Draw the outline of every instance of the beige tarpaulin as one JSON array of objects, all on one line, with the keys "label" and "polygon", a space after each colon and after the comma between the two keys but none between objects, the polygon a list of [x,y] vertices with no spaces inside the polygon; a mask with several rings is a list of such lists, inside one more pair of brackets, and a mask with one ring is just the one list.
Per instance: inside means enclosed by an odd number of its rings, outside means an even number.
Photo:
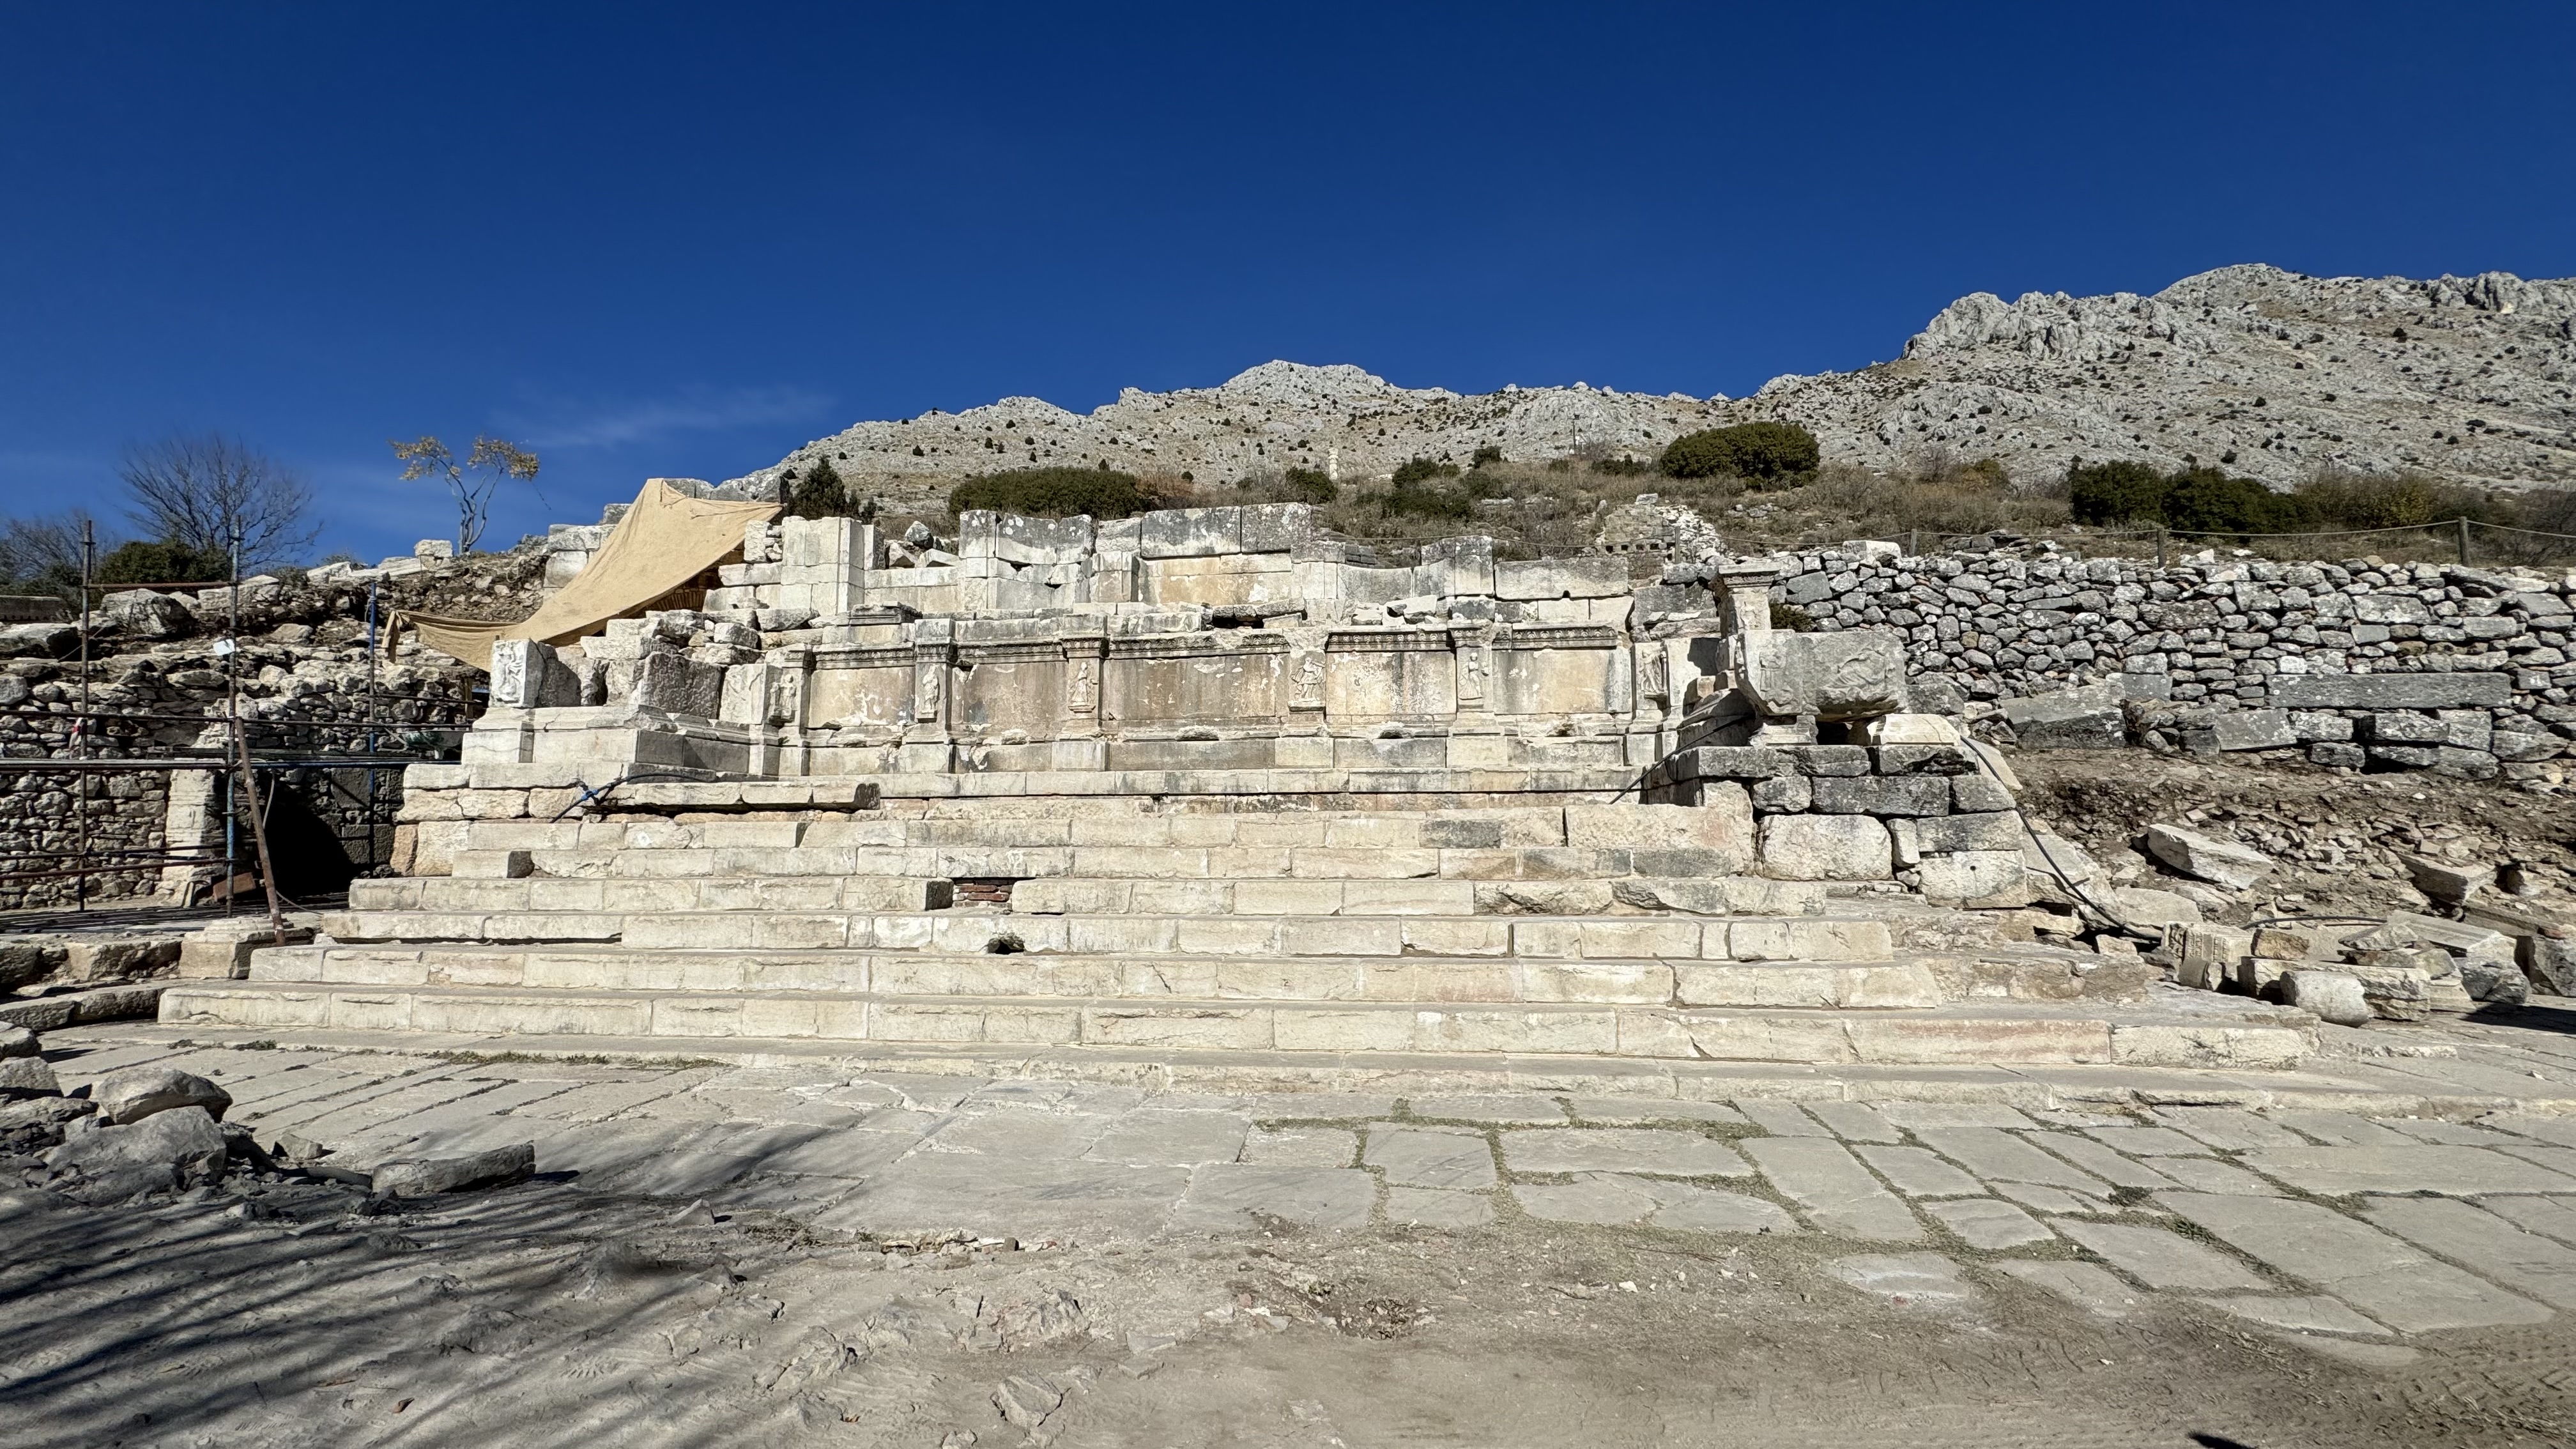
[{"label": "beige tarpaulin", "polygon": [[488,672],[493,643],[505,639],[530,639],[560,645],[599,631],[609,620],[636,614],[741,548],[746,524],[775,515],[779,505],[771,502],[732,502],[692,498],[652,479],[579,574],[526,619],[516,622],[477,621],[408,613],[396,614],[395,625],[410,624],[430,646]]}]

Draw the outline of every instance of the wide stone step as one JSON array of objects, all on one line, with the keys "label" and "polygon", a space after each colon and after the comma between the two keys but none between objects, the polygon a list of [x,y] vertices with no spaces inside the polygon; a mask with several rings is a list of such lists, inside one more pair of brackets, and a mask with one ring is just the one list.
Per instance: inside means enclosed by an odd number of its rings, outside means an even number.
[{"label": "wide stone step", "polygon": [[462,986],[635,991],[875,993],[880,996],[1151,999],[1193,997],[1221,1000],[1523,1003],[1886,1009],[1936,1006],[1945,999],[1941,974],[1922,961],[1841,963],[1799,961],[1528,960],[1505,957],[952,954],[849,951],[664,951],[608,947],[530,948],[315,946],[264,950],[254,955],[250,979],[267,984],[368,987]]},{"label": "wide stone step", "polygon": [[[1808,915],[1823,913],[1828,897],[1824,884],[1741,876],[1625,876],[1607,880],[1454,881],[1406,879],[1257,879],[1044,877],[1017,881],[1008,891],[1011,911],[1024,914],[1419,915],[1427,906],[1481,915],[1579,914]],[[446,915],[582,912],[938,910],[955,903],[948,878],[874,875],[713,876],[591,879],[434,877],[360,880],[350,884],[349,909],[362,913],[417,912]]]},{"label": "wide stone step", "polygon": [[1016,1050],[1081,1048],[1300,1053],[1427,1053],[1466,1059],[1517,1054],[1638,1060],[1987,1065],[2131,1064],[2194,1067],[2284,1067],[2298,1062],[2311,1045],[2307,1033],[2254,1010],[2235,1017],[1955,1006],[1921,1011],[1744,1010],[1520,1004],[1084,1000],[945,997],[883,998],[871,993],[548,990],[465,986],[341,987],[226,982],[176,986],[163,997],[162,1022],[174,1026],[405,1031],[504,1038],[514,1035],[695,1039],[738,1037],[824,1042],[941,1043]]},{"label": "wide stone step", "polygon": [[[1415,849],[1563,847],[1569,842],[1565,807],[1449,812],[1319,811],[1141,814],[1093,801],[1059,802],[1047,814],[999,814],[1000,807],[1028,802],[991,801],[969,814],[936,816],[880,814],[848,819],[744,818],[705,820],[478,820],[464,824],[462,848],[482,850],[564,850],[816,846],[1057,848],[1061,847],[1299,847]],[[1575,831],[1584,839],[1649,832],[1670,839],[1675,824],[1703,824],[1651,811],[1639,816],[1629,807],[1577,807]]]},{"label": "wide stone step", "polygon": [[1372,897],[1373,911],[1328,915],[1021,915],[987,911],[699,910],[664,912],[474,912],[350,911],[323,915],[323,932],[343,942],[617,942],[632,947],[687,950],[826,949],[924,950],[960,954],[1038,952],[1119,952],[1224,955],[1513,956],[1567,959],[1809,960],[1830,962],[1887,960],[1893,947],[1888,926],[1880,919],[1824,917],[1479,916],[1468,883],[1426,882],[1421,895]]},{"label": "wide stone step", "polygon": [[1478,849],[1252,846],[1186,847],[1088,847],[742,845],[738,846],[649,846],[511,851],[469,850],[455,855],[453,875],[478,878],[647,879],[719,876],[889,876],[958,879],[1102,878],[1295,879],[1605,880],[1630,876],[1699,877],[1736,874],[1750,869],[1753,851],[1697,847],[1546,847]]}]

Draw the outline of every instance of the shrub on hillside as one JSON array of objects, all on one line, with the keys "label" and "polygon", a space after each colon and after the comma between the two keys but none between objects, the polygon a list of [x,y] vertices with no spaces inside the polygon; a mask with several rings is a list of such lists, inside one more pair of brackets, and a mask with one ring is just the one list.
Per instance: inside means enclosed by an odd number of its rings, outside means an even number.
[{"label": "shrub on hillside", "polygon": [[1465,520],[1474,517],[1473,501],[1463,489],[1435,485],[1429,479],[1457,475],[1457,469],[1443,465],[1440,471],[1408,478],[1403,467],[1398,470],[1396,483],[1379,501],[1379,511],[1388,517],[1406,516],[1431,520]]},{"label": "shrub on hillside", "polygon": [[1316,505],[1328,504],[1338,496],[1339,489],[1324,471],[1310,468],[1292,467],[1285,470],[1280,490],[1286,501],[1301,502]]},{"label": "shrub on hillside", "polygon": [[853,497],[829,459],[817,461],[801,473],[791,471],[785,477],[789,487],[785,512],[790,517],[815,518],[852,516],[855,506]]},{"label": "shrub on hillside", "polygon": [[1677,478],[1697,478],[1729,474],[1768,483],[1815,473],[1822,459],[1815,435],[1798,425],[1771,421],[1756,421],[1687,434],[1670,444],[1657,463],[1661,471]]},{"label": "shrub on hillside", "polygon": [[967,480],[950,492],[949,505],[952,516],[977,508],[1046,519],[1086,514],[1096,519],[1122,519],[1155,508],[1157,500],[1136,475],[1103,468],[1045,467],[1007,471]]},{"label": "shrub on hillside", "polygon": [[1650,465],[1638,459],[1621,456],[1600,459],[1591,464],[1592,471],[1598,474],[1617,477],[1641,476],[1650,471]]},{"label": "shrub on hillside", "polygon": [[2099,525],[2158,524],[2189,533],[2288,533],[2317,528],[2320,512],[2310,498],[2275,492],[2256,480],[2228,475],[2212,465],[2197,465],[2167,475],[2139,462],[2117,461],[2071,467],[2066,478],[2070,512],[2077,522]]},{"label": "shrub on hillside", "polygon": [[1392,476],[1393,485],[1400,490],[1437,478],[1459,476],[1460,470],[1453,464],[1439,462],[1416,456],[1397,467]]}]

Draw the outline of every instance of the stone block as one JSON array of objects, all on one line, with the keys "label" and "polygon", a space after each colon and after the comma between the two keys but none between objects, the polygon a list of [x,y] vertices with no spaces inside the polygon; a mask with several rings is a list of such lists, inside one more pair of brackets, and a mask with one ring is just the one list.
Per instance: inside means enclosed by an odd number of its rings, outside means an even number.
[{"label": "stone block", "polygon": [[533,640],[498,640],[492,645],[489,689],[491,705],[524,708],[578,707],[582,702],[581,677],[552,646]]},{"label": "stone block", "polygon": [[2362,709],[2367,710],[2488,708],[2510,704],[2512,696],[2510,676],[2500,672],[2452,672],[2448,673],[2319,674],[2275,676],[2271,686],[2274,702],[2289,709]]},{"label": "stone block", "polygon": [[1761,821],[1759,855],[1763,874],[1786,880],[1883,880],[1893,876],[1893,848],[1887,827],[1868,815],[1778,815]]},{"label": "stone block", "polygon": [[2016,814],[2006,811],[1940,816],[1910,822],[1914,847],[1920,853],[2009,851],[2018,854],[2022,845],[2021,821]]},{"label": "stone block", "polygon": [[2011,790],[1999,780],[1983,773],[1955,776],[1951,778],[1952,810],[1961,813],[2012,811],[2017,803]]},{"label": "stone block", "polygon": [[1807,812],[1812,806],[1811,780],[1801,775],[1785,775],[1755,781],[1750,792],[1751,805],[1759,814],[1794,814]]},{"label": "stone block", "polygon": [[1923,855],[1916,869],[1918,887],[1926,897],[1939,902],[1957,902],[1989,909],[2024,905],[2036,897],[2019,850],[2003,851],[1964,851]]},{"label": "stone block", "polygon": [[1626,595],[1630,592],[1626,558],[1616,556],[1581,556],[1524,561],[1498,561],[1493,565],[1495,597],[1506,601],[1527,602],[1573,599],[1603,599]]},{"label": "stone block", "polygon": [[1760,632],[1741,636],[1743,687],[1763,714],[1778,717],[1810,717],[1824,721],[1866,719],[1901,712],[1905,706],[1904,647],[1898,637],[1870,629],[1824,633]]},{"label": "stone block", "polygon": [[2149,853],[2178,872],[2193,878],[2239,890],[2249,888],[2273,872],[2274,861],[2247,846],[2180,827],[2160,824],[2150,827],[2145,836]]},{"label": "stone block", "polygon": [[725,670],[698,663],[681,654],[665,651],[650,652],[637,662],[629,699],[634,705],[678,716],[710,720],[721,718]]},{"label": "stone block", "polygon": [[2118,681],[2112,681],[2033,697],[2003,700],[2000,704],[2020,746],[2036,749],[2116,749],[2126,745],[2124,694]]},{"label": "stone block", "polygon": [[1888,743],[1869,746],[1869,755],[1875,773],[1888,776],[1911,775],[1959,776],[1976,773],[1976,760],[1954,740],[1944,743]]},{"label": "stone block", "polygon": [[2212,924],[2192,924],[2185,929],[2178,972],[2180,984],[2195,989],[2216,990],[2234,978],[2239,961],[2251,955],[2252,937],[2249,931]]},{"label": "stone block", "polygon": [[1816,779],[1811,782],[1812,810],[1822,814],[1862,814],[1882,816],[1938,816],[1950,811],[1951,783],[1949,777],[1911,775]]},{"label": "stone block", "polygon": [[386,1197],[418,1197],[521,1182],[533,1175],[535,1151],[533,1143],[521,1143],[458,1156],[401,1159],[380,1163],[371,1174],[371,1191]]},{"label": "stone block", "polygon": [[1754,816],[1748,793],[1739,785],[1716,782],[1705,789],[1700,805],[1573,805],[1566,807],[1566,845],[1577,850],[1629,849],[1689,849],[1713,851],[1737,863],[1718,873],[1742,870],[1753,858]]},{"label": "stone block", "polygon": [[2285,709],[2262,709],[2258,710],[2223,710],[2212,715],[2210,725],[2215,747],[2221,751],[2247,751],[2294,747],[2298,740]]}]

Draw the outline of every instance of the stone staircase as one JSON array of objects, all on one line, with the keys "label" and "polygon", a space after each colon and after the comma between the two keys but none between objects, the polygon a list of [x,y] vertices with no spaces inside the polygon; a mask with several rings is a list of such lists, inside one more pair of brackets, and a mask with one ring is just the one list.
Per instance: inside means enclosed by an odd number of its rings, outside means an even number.
[{"label": "stone staircase", "polygon": [[1932,907],[1888,882],[1841,884],[1760,876],[1744,819],[1720,810],[1531,794],[1511,806],[1390,808],[1361,798],[984,795],[919,800],[893,792],[871,809],[754,808],[589,819],[466,821],[448,875],[361,881],[322,928],[330,943],[258,951],[246,980],[189,984],[164,996],[163,1021],[187,1027],[401,1032],[684,1053],[693,1041],[765,1042],[1082,1067],[1081,1059],[1197,1064],[1209,1078],[1439,1069],[1451,1080],[1528,1070],[1615,1075],[1698,1063],[2270,1067],[2294,1064],[2313,1043],[2302,1014],[2195,993],[2150,992],[2146,971],[2085,953],[2004,942],[1975,913]]}]

